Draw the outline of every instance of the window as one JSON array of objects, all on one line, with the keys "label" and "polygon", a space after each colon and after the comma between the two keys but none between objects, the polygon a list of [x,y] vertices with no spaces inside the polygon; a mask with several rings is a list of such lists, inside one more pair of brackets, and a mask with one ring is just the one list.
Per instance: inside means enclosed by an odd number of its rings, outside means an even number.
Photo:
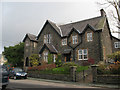
[{"label": "window", "polygon": [[63,39],[62,40],[62,45],[67,45],[67,38]]},{"label": "window", "polygon": [[72,42],[73,44],[77,44],[78,43],[78,39],[76,34],[75,36],[72,36]]},{"label": "window", "polygon": [[56,55],[54,53],[53,58],[54,62],[56,62]]},{"label": "window", "polygon": [[48,52],[45,52],[43,53],[44,57],[44,61],[47,62],[48,62]]},{"label": "window", "polygon": [[34,49],[36,47],[37,43],[35,41],[34,44]]},{"label": "window", "polygon": [[120,42],[114,42],[115,49],[116,48],[120,48]]},{"label": "window", "polygon": [[26,42],[26,46],[29,46],[29,42],[27,40]]},{"label": "window", "polygon": [[92,33],[93,32],[89,32],[88,34],[87,32],[87,41],[89,42],[93,40]]},{"label": "window", "polygon": [[88,58],[88,50],[86,49],[79,49],[78,52],[78,60],[87,60]]},{"label": "window", "polygon": [[51,35],[50,34],[46,34],[45,36],[44,34],[44,43],[51,43]]}]

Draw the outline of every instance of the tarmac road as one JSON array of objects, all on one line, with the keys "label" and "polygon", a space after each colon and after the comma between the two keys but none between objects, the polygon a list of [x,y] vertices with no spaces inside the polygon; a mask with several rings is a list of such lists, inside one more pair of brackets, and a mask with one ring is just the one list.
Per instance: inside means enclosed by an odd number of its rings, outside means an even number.
[{"label": "tarmac road", "polygon": [[73,89],[80,90],[117,90],[115,89],[105,88],[97,87],[82,85],[83,84],[80,85],[76,84],[78,85],[71,83],[67,82],[69,83],[63,82],[57,82],[43,81],[28,79],[24,79],[16,80],[10,79],[10,81],[9,85],[8,85],[6,90],[42,90],[43,88],[48,90],[52,89],[50,90],[57,90],[55,89],[60,90],[65,90],[63,89],[68,90],[75,90]]}]

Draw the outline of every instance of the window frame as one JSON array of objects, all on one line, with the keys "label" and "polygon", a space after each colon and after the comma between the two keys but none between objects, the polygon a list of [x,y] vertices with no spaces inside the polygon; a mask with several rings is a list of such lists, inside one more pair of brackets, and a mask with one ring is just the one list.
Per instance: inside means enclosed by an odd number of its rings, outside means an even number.
[{"label": "window frame", "polygon": [[63,38],[65,39],[62,39],[62,46],[68,45],[67,44],[67,38]]},{"label": "window frame", "polygon": [[72,38],[72,44],[77,44],[78,42],[78,35],[73,35]]},{"label": "window frame", "polygon": [[[86,36],[87,42],[89,42],[93,41],[93,32],[87,32]],[[88,37],[88,35],[89,35],[89,36]]]},{"label": "window frame", "polygon": [[[114,42],[114,48],[119,48],[120,48],[120,42]],[[117,47],[116,46],[117,43]]]},{"label": "window frame", "polygon": [[48,62],[48,52],[47,51],[43,53],[43,60],[46,62]]},{"label": "window frame", "polygon": [[46,43],[50,44],[51,42],[51,34],[45,34],[44,37],[44,43]]},{"label": "window frame", "polygon": [[[88,54],[88,49],[83,49],[79,49],[78,52],[78,60],[88,60]],[[85,53],[84,54],[84,50],[86,50],[87,52]],[[87,58],[85,58],[85,54],[87,56]],[[80,54],[80,50],[83,52],[81,53]],[[80,58],[81,55],[82,58]]]}]

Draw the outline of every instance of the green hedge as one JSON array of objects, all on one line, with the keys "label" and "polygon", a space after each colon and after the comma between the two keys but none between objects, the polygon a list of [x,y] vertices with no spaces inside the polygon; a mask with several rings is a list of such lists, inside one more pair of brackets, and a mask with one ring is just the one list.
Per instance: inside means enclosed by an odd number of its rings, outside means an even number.
[{"label": "green hedge", "polygon": [[88,70],[89,66],[80,66],[72,62],[68,63],[63,64],[61,67],[59,67],[51,69],[48,68],[44,70],[36,70],[35,72],[43,74],[70,74],[70,67],[72,66],[76,66],[77,67],[77,71],[75,72],[80,72],[84,70]]},{"label": "green hedge", "polygon": [[78,65],[77,70],[76,72],[80,72],[84,70],[88,70],[89,68],[89,66],[79,66]]}]

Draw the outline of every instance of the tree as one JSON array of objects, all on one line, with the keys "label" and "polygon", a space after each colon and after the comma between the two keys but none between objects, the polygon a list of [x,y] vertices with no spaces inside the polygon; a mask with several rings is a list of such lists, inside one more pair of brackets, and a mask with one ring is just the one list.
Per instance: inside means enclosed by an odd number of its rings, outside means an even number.
[{"label": "tree", "polygon": [[113,20],[116,24],[116,28],[117,26],[120,30],[120,0],[105,0],[105,2],[104,3],[100,3],[98,2],[96,3],[102,6],[104,6],[104,8],[109,8],[107,7],[113,6],[114,10],[115,8],[115,12],[114,14],[113,10],[111,10],[110,15],[113,19]]},{"label": "tree", "polygon": [[20,43],[14,46],[4,47],[4,52],[3,53],[7,59],[9,64],[11,64],[16,67],[17,66],[18,67],[22,67],[23,65],[24,51],[24,43],[21,43],[20,41]]},{"label": "tree", "polygon": [[28,58],[30,58],[30,62],[32,65],[33,66],[38,66],[39,64],[39,55],[37,54],[33,54]]}]

